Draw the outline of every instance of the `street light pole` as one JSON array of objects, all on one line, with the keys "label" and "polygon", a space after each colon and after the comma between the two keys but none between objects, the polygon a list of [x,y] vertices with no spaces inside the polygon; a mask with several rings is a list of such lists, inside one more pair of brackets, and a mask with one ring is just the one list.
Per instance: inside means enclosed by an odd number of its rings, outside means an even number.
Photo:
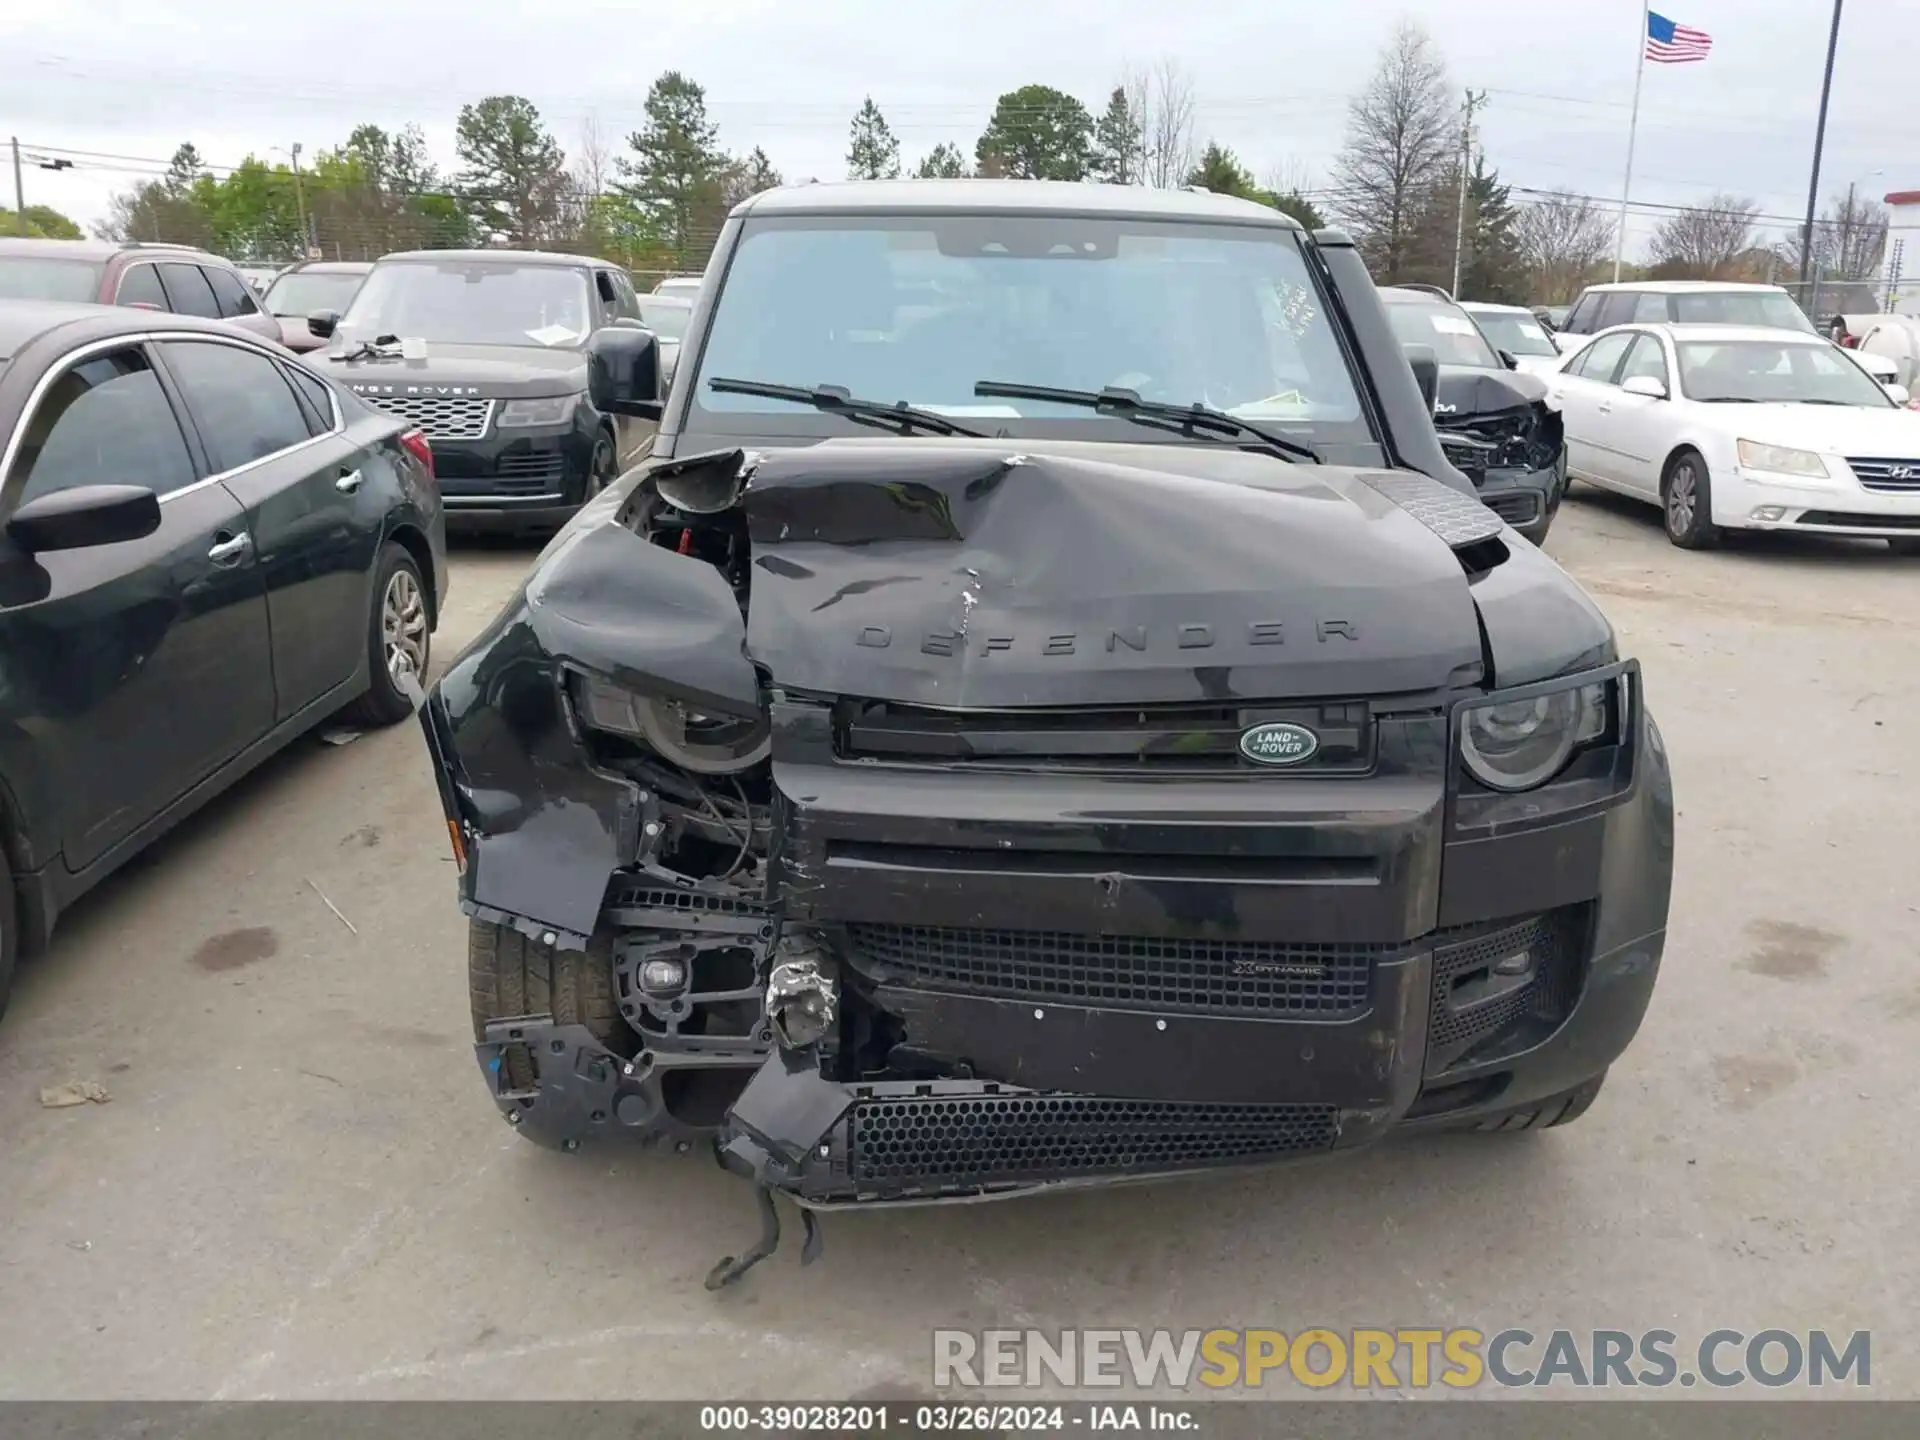
[{"label": "street light pole", "polygon": [[1458,300],[1461,283],[1465,220],[1468,194],[1468,175],[1472,146],[1472,126],[1474,112],[1477,106],[1485,102],[1485,92],[1477,94],[1469,88],[1465,98],[1456,221],[1456,233],[1450,294]]},{"label": "street light pole", "polygon": [[[1813,238],[1818,196],[1820,170],[1832,80],[1842,13],[1843,0],[1834,0],[1816,133],[1804,226],[1799,278],[1809,317],[1817,315],[1818,273],[1813,263]],[[1811,274],[1811,289],[1807,285]]]},{"label": "street light pole", "polygon": [[10,137],[15,197],[16,223],[22,236],[26,235],[25,208],[20,147],[17,136]]},{"label": "street light pole", "polygon": [[301,237],[301,252],[300,259],[306,259],[312,247],[312,238],[308,228],[304,200],[303,185],[299,163],[302,146],[297,142],[291,146],[290,152],[295,189],[298,220]]}]

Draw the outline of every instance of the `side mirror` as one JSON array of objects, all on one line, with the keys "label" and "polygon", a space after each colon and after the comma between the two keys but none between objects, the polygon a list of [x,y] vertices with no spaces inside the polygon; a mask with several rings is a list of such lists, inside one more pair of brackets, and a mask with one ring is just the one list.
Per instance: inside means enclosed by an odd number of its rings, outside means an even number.
[{"label": "side mirror", "polygon": [[1519,366],[1517,358],[1509,351],[1502,349],[1497,351],[1498,357],[1505,368],[1509,370],[1517,370]]},{"label": "side mirror", "polygon": [[1628,377],[1622,382],[1621,389],[1626,393],[1653,399],[1667,399],[1668,391],[1666,385],[1655,377],[1637,375]]},{"label": "side mirror", "polygon": [[1896,405],[1903,406],[1907,405],[1911,397],[1909,390],[1904,386],[1897,383],[1886,383],[1884,388],[1888,396]]},{"label": "side mirror", "polygon": [[20,506],[6,524],[6,533],[13,542],[28,553],[71,550],[132,541],[153,534],[162,523],[158,498],[152,490],[135,486],[104,484],[78,487],[43,494]]},{"label": "side mirror", "polygon": [[603,413],[628,415],[658,421],[663,414],[660,349],[655,334],[643,328],[609,327],[594,332],[587,345],[589,399]]},{"label": "side mirror", "polygon": [[318,338],[327,339],[333,336],[338,326],[341,316],[339,312],[331,310],[321,310],[310,313],[307,319],[308,332]]},{"label": "side mirror", "polygon": [[1423,345],[1404,345],[1403,350],[1414,376],[1416,384],[1430,414],[1437,401],[1438,383],[1438,354],[1432,347]]}]

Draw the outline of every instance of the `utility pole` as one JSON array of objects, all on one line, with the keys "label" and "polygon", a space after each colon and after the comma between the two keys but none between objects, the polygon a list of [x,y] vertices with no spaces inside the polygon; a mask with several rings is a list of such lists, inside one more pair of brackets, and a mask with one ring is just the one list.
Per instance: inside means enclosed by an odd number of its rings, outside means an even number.
[{"label": "utility pole", "polygon": [[10,137],[15,197],[16,222],[21,236],[25,236],[26,230],[24,196],[20,147],[17,136]]},{"label": "utility pole", "polygon": [[312,238],[309,231],[304,203],[303,185],[299,162],[302,146],[296,141],[290,148],[290,152],[296,197],[298,221],[301,238],[301,253],[298,259],[305,260],[312,247]]},{"label": "utility pole", "polygon": [[[1804,227],[1799,279],[1807,313],[1811,319],[1817,312],[1818,274],[1813,265],[1813,239],[1824,136],[1840,26],[1843,0],[1834,0],[1814,149]],[[1811,289],[1806,285],[1812,272]]]},{"label": "utility pole", "polygon": [[1468,192],[1468,175],[1471,162],[1472,140],[1472,122],[1475,109],[1486,102],[1486,92],[1465,91],[1460,172],[1457,208],[1455,249],[1450,293],[1458,300],[1461,281],[1464,240],[1464,229]]},{"label": "utility pole", "polygon": [[1627,232],[1628,210],[1637,137],[1637,123],[1649,36],[1650,12],[1649,0],[1643,0],[1643,11],[1638,40],[1638,56],[1625,168],[1616,237],[1616,250],[1612,277],[1613,283],[1620,283]]}]

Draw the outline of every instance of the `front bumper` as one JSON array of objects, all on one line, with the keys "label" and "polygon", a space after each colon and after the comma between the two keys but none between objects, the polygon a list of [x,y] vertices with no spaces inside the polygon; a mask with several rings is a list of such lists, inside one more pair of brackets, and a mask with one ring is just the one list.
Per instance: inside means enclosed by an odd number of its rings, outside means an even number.
[{"label": "front bumper", "polygon": [[[1628,1047],[1649,1002],[1664,944],[1672,861],[1672,798],[1665,752],[1650,717],[1636,713],[1625,789],[1542,824],[1506,812],[1496,824],[1464,825],[1444,782],[1405,773],[1288,784],[1180,783],[896,772],[827,763],[775,763],[787,832],[775,879],[784,930],[811,937],[847,997],[899,1029],[895,1060],[911,1051],[933,1078],[838,1082],[814,1049],[780,1050],[766,1032],[743,1038],[736,1062],[752,1072],[713,1139],[722,1164],[814,1207],[972,1199],[1312,1156],[1368,1144],[1405,1125],[1468,1122],[1554,1097],[1600,1074]],[[665,1128],[656,1060],[615,1056],[584,1033],[538,1017],[495,1025],[477,1051],[497,1104],[525,1135],[562,1149],[622,1131],[700,1140],[697,1130]],[[532,1090],[509,1089],[501,1057],[518,1044],[537,1060]],[[1403,750],[1446,743],[1446,719],[1410,723]]]},{"label": "front bumper", "polygon": [[501,430],[493,426],[483,439],[429,439],[450,529],[462,530],[545,529],[565,522],[583,502],[598,433],[594,426],[575,420],[564,425]]},{"label": "front bumper", "polygon": [[[1846,481],[1821,485],[1798,485],[1790,478],[1735,468],[1714,479],[1712,498],[1715,523],[1723,527],[1867,537],[1920,537],[1920,483],[1902,489],[1873,489],[1849,477]],[[1828,467],[1838,470],[1845,462],[1829,456]]]},{"label": "front bumper", "polygon": [[1554,463],[1544,469],[1491,468],[1479,479],[1477,496],[1504,521],[1536,546],[1544,542],[1567,486],[1566,452],[1563,447]]}]

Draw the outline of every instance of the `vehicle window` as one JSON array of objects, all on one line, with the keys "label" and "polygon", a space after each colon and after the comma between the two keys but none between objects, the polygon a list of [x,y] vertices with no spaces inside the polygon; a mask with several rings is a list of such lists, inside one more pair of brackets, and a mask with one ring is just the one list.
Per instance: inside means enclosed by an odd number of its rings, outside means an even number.
[{"label": "vehicle window", "polygon": [[316,435],[329,433],[335,425],[333,395],[327,384],[309,372],[296,365],[282,366],[284,372],[291,381],[307,415],[311,432]]},{"label": "vehicle window", "polygon": [[104,266],[98,263],[37,255],[0,256],[0,298],[84,302],[96,301],[99,295]]},{"label": "vehicle window", "polygon": [[1572,365],[1571,372],[1584,378],[1607,384],[1614,384],[1614,373],[1635,335],[1629,334],[1604,335],[1591,343]]},{"label": "vehicle window", "polygon": [[750,220],[733,257],[693,390],[701,429],[738,433],[843,434],[848,421],[763,398],[711,392],[706,381],[724,376],[800,386],[841,385],[857,396],[882,396],[954,414],[997,417],[1008,433],[1107,435],[1118,425],[1130,441],[1152,437],[1142,428],[1073,407],[977,397],[975,383],[990,380],[1075,389],[1130,388],[1149,400],[1209,405],[1310,428],[1308,438],[1373,443],[1347,365],[1295,235],[1276,228],[1047,215],[872,216]]},{"label": "vehicle window", "polygon": [[174,411],[142,351],[132,347],[84,360],[67,371],[48,389],[28,424],[14,467],[16,481],[24,476],[18,500],[83,485],[122,484],[145,486],[164,496],[194,482],[196,473]]},{"label": "vehicle window", "polygon": [[361,274],[295,271],[284,274],[274,280],[265,292],[264,307],[268,313],[278,318],[303,318],[319,310],[331,310],[342,314],[348,309],[364,278]]},{"label": "vehicle window", "polygon": [[1600,331],[1631,322],[1639,297],[1631,292],[1610,292],[1604,296],[1598,312],[1594,329]]},{"label": "vehicle window", "polygon": [[196,264],[170,263],[156,266],[170,302],[169,308],[176,313],[207,318],[220,318],[219,306],[204,274]]},{"label": "vehicle window", "polygon": [[637,294],[628,275],[624,272],[614,272],[613,278],[618,296],[619,312],[622,316],[630,318],[639,318],[640,313]]},{"label": "vehicle window", "polygon": [[1634,296],[1632,309],[1627,323],[1659,323],[1669,320],[1668,296],[1661,293],[1642,292]]},{"label": "vehicle window", "polygon": [[259,313],[259,308],[250,290],[236,272],[213,266],[200,267],[213,291],[222,318],[235,318]]},{"label": "vehicle window", "polygon": [[1503,369],[1498,356],[1472,318],[1458,308],[1441,303],[1397,302],[1386,305],[1389,321],[1402,345],[1417,344],[1434,348],[1440,364],[1490,369]]},{"label": "vehicle window", "polygon": [[163,311],[169,308],[167,296],[161,286],[156,267],[150,264],[136,264],[124,269],[119,280],[114,303],[121,305],[147,305]]},{"label": "vehicle window", "polygon": [[1594,327],[1591,323],[1598,310],[1600,297],[1592,292],[1582,296],[1566,317],[1563,329],[1573,333],[1591,333]]},{"label": "vehicle window", "polygon": [[1889,408],[1894,404],[1883,389],[1849,356],[1829,345],[1755,340],[1682,342],[1677,349],[1685,396],[1709,403],[1817,403]]},{"label": "vehicle window", "polygon": [[1635,339],[1619,376],[1620,384],[1635,376],[1654,379],[1668,386],[1669,380],[1663,346],[1654,335],[1642,334]]},{"label": "vehicle window", "polygon": [[638,316],[644,326],[662,339],[678,341],[683,338],[691,317],[691,307],[684,303],[656,296],[639,297],[637,302]]},{"label": "vehicle window", "polygon": [[1495,347],[1517,356],[1555,356],[1559,353],[1547,332],[1532,315],[1515,312],[1473,311],[1473,318],[1487,338]]},{"label": "vehicle window", "polygon": [[270,358],[248,349],[212,342],[167,342],[161,347],[168,369],[175,376],[216,471],[228,471],[310,439],[309,425],[281,368]]},{"label": "vehicle window", "polygon": [[354,340],[369,340],[385,335],[451,343],[514,346],[578,346],[596,323],[596,301],[582,270],[551,265],[521,265],[506,261],[432,261],[392,261],[375,266],[343,316],[339,333]]},{"label": "vehicle window", "polygon": [[1756,290],[1752,291],[1715,291],[1682,293],[1674,296],[1674,319],[1680,323],[1727,324],[1789,329],[1811,334],[1819,333],[1814,324],[1784,291]]}]

